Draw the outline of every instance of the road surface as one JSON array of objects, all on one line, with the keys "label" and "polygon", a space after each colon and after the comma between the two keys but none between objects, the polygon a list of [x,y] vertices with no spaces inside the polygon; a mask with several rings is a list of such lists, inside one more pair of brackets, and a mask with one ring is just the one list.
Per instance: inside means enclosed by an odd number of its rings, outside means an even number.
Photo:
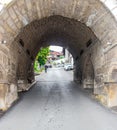
[{"label": "road surface", "polygon": [[34,87],[28,92],[24,93],[24,95],[22,96],[20,101],[0,119],[0,130],[117,130],[117,114],[115,114],[103,107],[98,103],[93,100],[90,96],[81,89],[79,88],[77,84],[72,81],[72,71],[66,72],[64,70],[60,69],[50,69],[47,74],[44,73],[36,78],[38,81]]}]

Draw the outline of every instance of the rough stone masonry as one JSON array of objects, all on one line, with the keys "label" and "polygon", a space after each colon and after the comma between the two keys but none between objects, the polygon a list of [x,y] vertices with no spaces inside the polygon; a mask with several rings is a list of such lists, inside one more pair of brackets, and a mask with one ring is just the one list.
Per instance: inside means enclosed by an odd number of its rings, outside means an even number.
[{"label": "rough stone masonry", "polygon": [[7,110],[11,105],[18,97],[18,91],[24,91],[29,89],[30,84],[34,82],[33,64],[37,53],[41,47],[45,47],[54,43],[57,45],[65,47],[70,51],[74,58],[75,67],[74,74],[74,80],[81,84],[81,85],[85,90],[85,88],[92,89],[94,94],[99,98],[101,102],[109,107],[116,106],[117,104],[117,4],[116,0],[55,0],[13,0],[10,4],[4,7],[0,14],[0,110]]}]

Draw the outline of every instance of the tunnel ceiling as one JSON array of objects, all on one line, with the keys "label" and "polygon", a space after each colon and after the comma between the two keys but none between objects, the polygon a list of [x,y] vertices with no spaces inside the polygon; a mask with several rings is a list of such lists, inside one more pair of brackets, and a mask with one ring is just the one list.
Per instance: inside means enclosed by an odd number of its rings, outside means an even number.
[{"label": "tunnel ceiling", "polygon": [[[44,46],[54,44],[66,47],[73,55],[75,57],[80,54],[80,53],[86,46],[87,42],[94,42],[98,38],[105,47],[108,42],[116,43],[116,38],[112,36],[116,35],[116,30],[117,26],[116,22],[115,15],[112,15],[115,10],[116,13],[116,8],[115,0],[108,2],[108,0],[102,1],[104,0],[84,0],[82,3],[82,0],[40,0],[13,0],[11,3],[4,7],[5,8],[1,11],[0,18],[0,40],[6,42],[8,47],[15,42],[23,44],[25,50],[27,50],[34,58],[41,46]],[[105,5],[109,6],[107,9]],[[111,18],[111,23],[110,21]]]},{"label": "tunnel ceiling", "polygon": [[22,29],[21,31],[15,40],[20,43],[20,41],[22,41],[24,45],[23,45],[25,49],[28,49],[33,57],[35,57],[41,46],[42,47],[50,45],[56,45],[65,47],[74,55],[72,56],[76,56],[80,54],[80,51],[86,48],[86,44],[90,41],[92,41],[92,42],[96,40],[96,38],[91,30],[85,25],[73,19],[67,18],[60,16],[56,16],[56,15],[54,16],[50,16],[50,17],[39,20],[34,21]]}]

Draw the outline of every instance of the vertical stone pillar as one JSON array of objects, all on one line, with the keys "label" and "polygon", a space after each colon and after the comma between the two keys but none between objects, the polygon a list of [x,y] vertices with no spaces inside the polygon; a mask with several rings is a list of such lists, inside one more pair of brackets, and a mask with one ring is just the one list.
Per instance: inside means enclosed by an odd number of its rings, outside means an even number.
[{"label": "vertical stone pillar", "polygon": [[4,110],[3,111],[7,109],[6,102],[5,103],[5,98],[7,91],[7,86],[4,84],[0,83],[0,110]]},{"label": "vertical stone pillar", "polygon": [[107,94],[107,106],[110,107],[117,106],[117,83],[110,83],[106,85],[107,90],[106,88],[107,92],[106,90]]},{"label": "vertical stone pillar", "polygon": [[10,107],[15,100],[17,100],[18,96],[17,91],[17,86],[13,85],[15,84],[0,83],[0,110],[5,111]]},{"label": "vertical stone pillar", "polygon": [[78,82],[76,83],[81,83],[81,82],[82,78],[81,80],[82,75],[81,77],[80,63],[79,61],[74,61],[74,81]]}]

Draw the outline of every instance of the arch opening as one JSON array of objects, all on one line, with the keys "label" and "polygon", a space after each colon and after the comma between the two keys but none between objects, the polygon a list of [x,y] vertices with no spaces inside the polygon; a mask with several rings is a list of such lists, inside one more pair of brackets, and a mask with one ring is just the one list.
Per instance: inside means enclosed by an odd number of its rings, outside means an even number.
[{"label": "arch opening", "polygon": [[[14,84],[16,88],[19,84],[23,86],[23,90],[27,90],[27,77],[31,77],[32,81],[34,81],[34,77],[33,68],[34,60],[37,54],[41,47],[45,47],[54,44],[67,48],[73,56],[74,60],[75,69],[74,70],[74,80],[78,82],[83,84],[84,80],[83,77],[87,77],[94,78],[95,82],[94,87],[94,94],[108,95],[108,92],[104,90],[107,88],[106,83],[110,84],[112,80],[116,87],[116,83],[110,78],[110,74],[108,74],[108,69],[116,64],[115,60],[117,56],[115,52],[116,52],[116,39],[117,29],[116,22],[112,15],[104,5],[98,0],[94,1],[85,1],[83,5],[81,0],[79,2],[79,3],[71,1],[72,2],[66,2],[65,6],[61,1],[56,0],[51,3],[44,1],[42,1],[44,6],[42,7],[46,7],[48,3],[48,7],[46,11],[40,6],[40,0],[32,2],[30,1],[28,2],[21,0],[21,3],[15,0],[1,13],[0,32],[0,37],[1,43],[5,43],[6,45],[0,43],[2,54],[1,58],[5,59],[6,57],[7,64],[4,63],[4,60],[1,60],[1,63],[6,65],[6,70],[7,75],[3,77],[5,82],[6,81],[10,84]],[[92,67],[90,63],[87,65],[91,67],[84,67],[88,54],[92,63],[93,67]],[[93,68],[90,74],[88,75],[90,69]],[[111,23],[109,22],[111,18]],[[6,52],[8,56],[5,55]],[[112,54],[114,56],[112,59]],[[117,76],[112,76],[113,78]],[[17,11],[14,10],[17,8]],[[7,15],[3,15],[6,13]],[[92,82],[90,79],[90,83]]]},{"label": "arch opening", "polygon": [[[41,49],[37,55],[35,61],[34,65],[35,79],[38,82],[43,81],[47,82],[54,81],[52,82],[62,81],[60,82],[65,81],[73,81],[73,70],[74,66],[73,68],[74,63],[73,62],[74,60],[71,53],[65,48],[58,46],[53,46],[53,45],[45,48],[41,48]],[[65,77],[61,79],[62,74],[63,72],[66,76]],[[54,77],[58,76],[57,80],[56,77],[54,80]],[[45,76],[44,77],[42,76],[41,75],[41,74]],[[67,78],[67,75],[71,75],[69,76]],[[52,77],[53,76],[53,79]]]},{"label": "arch opening", "polygon": [[[18,60],[20,64],[18,68],[21,70],[20,74],[18,83],[21,79],[23,83],[23,87],[20,88],[28,89],[26,87],[27,80],[30,76],[32,78],[31,82],[34,81],[34,75],[32,65],[33,67],[34,61],[34,60],[38,52],[42,47],[46,47],[52,45],[61,46],[68,49],[67,50],[72,54],[74,60],[74,64],[76,69],[74,69],[74,80],[81,81],[80,83],[82,83],[86,80],[84,78],[82,82],[82,77],[81,75],[85,76],[87,75],[88,77],[89,70],[90,68],[90,72],[94,73],[94,69],[93,72],[91,67],[87,68],[87,72],[84,71],[82,74],[83,68],[79,65],[81,64],[85,64],[83,63],[87,57],[84,57],[84,53],[86,55],[90,53],[94,49],[91,47],[95,46],[100,43],[100,42],[90,28],[80,22],[76,20],[56,15],[55,16],[51,16],[38,21],[35,21],[23,28],[19,34],[15,39],[14,45],[15,44],[19,43],[18,44],[24,52],[19,53]],[[22,56],[25,51],[26,57],[22,59]],[[93,86],[89,88],[95,87],[91,83],[90,86],[92,85]],[[95,54],[91,56],[95,58]],[[94,81],[90,79],[90,83]],[[26,67],[27,64],[30,67]],[[28,54],[28,59],[27,57]],[[93,75],[92,73],[91,76]]]}]

